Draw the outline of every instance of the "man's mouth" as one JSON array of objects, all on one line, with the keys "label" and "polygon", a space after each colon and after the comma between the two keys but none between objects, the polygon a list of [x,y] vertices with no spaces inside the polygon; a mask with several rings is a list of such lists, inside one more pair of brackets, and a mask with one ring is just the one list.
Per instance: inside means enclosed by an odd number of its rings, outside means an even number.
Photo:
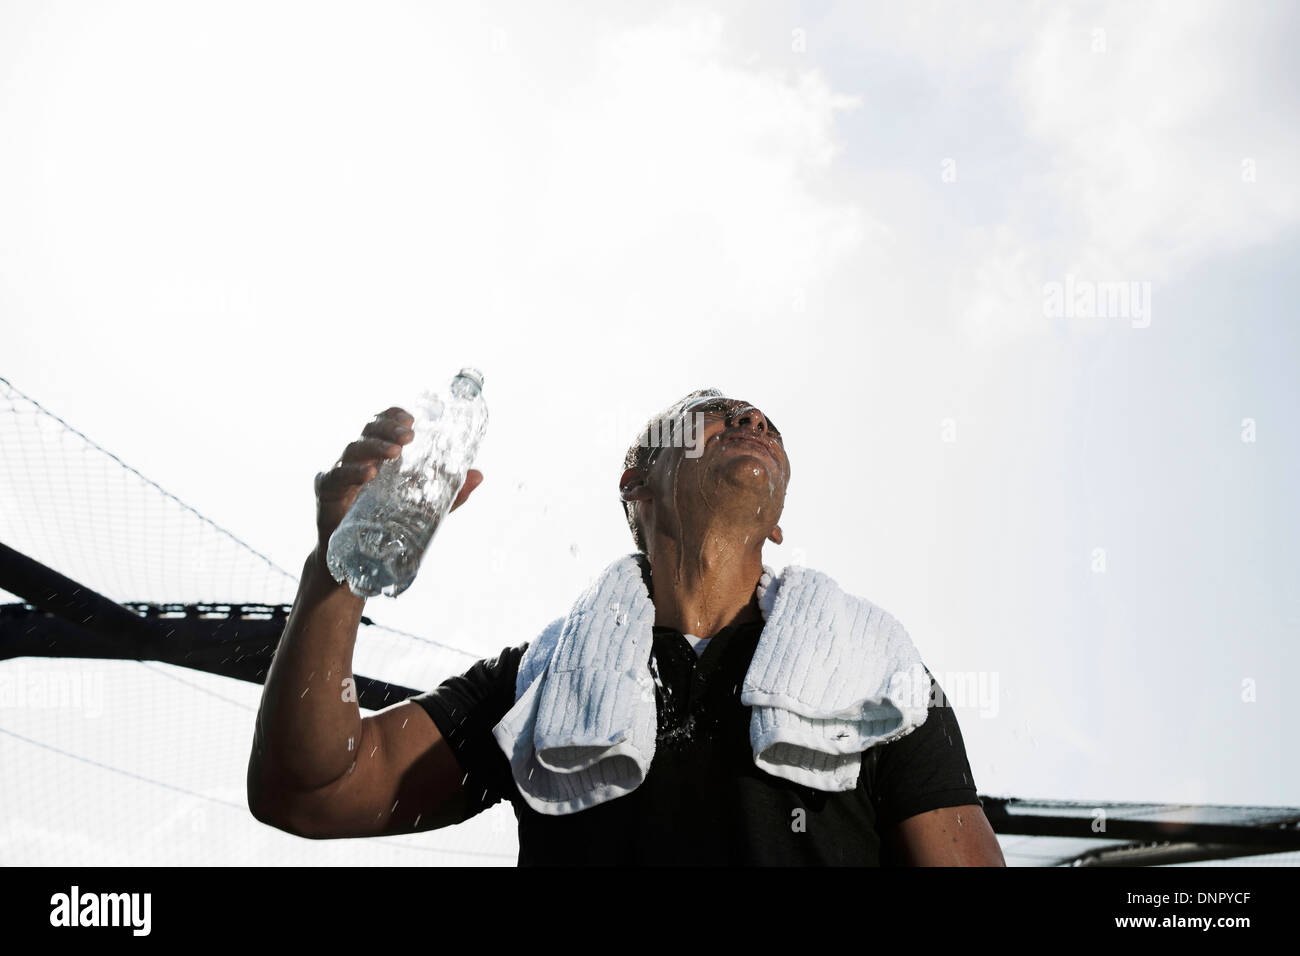
[{"label": "man's mouth", "polygon": [[752,445],[760,449],[775,462],[776,457],[771,447],[770,443],[752,434],[741,433],[737,433],[723,438],[722,444],[726,445],[735,442],[740,442],[748,445]]}]

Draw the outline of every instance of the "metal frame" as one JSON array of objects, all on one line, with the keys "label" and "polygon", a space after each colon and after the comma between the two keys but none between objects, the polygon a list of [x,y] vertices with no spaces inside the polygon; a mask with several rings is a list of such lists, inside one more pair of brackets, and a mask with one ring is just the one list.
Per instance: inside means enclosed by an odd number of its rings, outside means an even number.
[{"label": "metal frame", "polygon": [[[121,605],[0,542],[0,587],[28,603],[0,605],[0,660],[25,657],[151,660],[262,684],[292,607],[288,605],[234,604],[158,604],[131,602]],[[354,674],[359,706],[375,711],[415,695],[418,690]]]}]

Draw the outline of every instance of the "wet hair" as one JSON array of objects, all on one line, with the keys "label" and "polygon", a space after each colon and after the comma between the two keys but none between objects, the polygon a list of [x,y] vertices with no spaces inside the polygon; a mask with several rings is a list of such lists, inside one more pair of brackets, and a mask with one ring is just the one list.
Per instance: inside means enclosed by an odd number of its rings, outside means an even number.
[{"label": "wet hair", "polygon": [[[628,449],[624,461],[624,468],[647,469],[661,447],[650,444],[649,437],[664,434],[665,423],[671,423],[680,417],[688,405],[700,398],[725,398],[724,392],[709,387],[691,392],[648,421],[638,434],[637,439]],[[635,501],[622,501],[626,519],[638,551],[647,553],[647,541],[636,512]]]}]

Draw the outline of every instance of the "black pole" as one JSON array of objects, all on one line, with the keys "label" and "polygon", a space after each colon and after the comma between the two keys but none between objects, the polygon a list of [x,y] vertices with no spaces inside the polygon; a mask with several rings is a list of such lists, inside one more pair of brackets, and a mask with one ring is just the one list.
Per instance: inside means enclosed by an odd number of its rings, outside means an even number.
[{"label": "black pole", "polygon": [[1268,849],[1273,852],[1300,850],[1300,813],[1293,811],[1288,819],[1272,823],[1236,824],[1130,819],[1110,815],[1102,829],[1094,829],[1092,816],[1010,812],[1009,805],[1012,801],[1005,798],[981,797],[982,806],[992,829],[1002,835],[1048,836],[1150,842],[1187,842],[1237,845]]},{"label": "black pole", "polygon": [[0,542],[0,587],[20,597],[25,601],[76,626],[105,636],[128,637],[152,645],[160,640],[161,634],[155,625],[111,600]]}]

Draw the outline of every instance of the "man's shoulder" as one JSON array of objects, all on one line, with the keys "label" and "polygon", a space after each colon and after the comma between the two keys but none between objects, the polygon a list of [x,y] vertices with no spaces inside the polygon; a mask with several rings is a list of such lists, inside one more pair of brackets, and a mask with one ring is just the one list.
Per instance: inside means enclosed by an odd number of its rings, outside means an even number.
[{"label": "man's shoulder", "polygon": [[903,736],[869,749],[864,757],[863,782],[877,806],[878,821],[887,826],[922,812],[937,808],[978,803],[978,796],[955,711],[943,695],[943,690],[927,669],[931,681],[932,696],[925,721]]},{"label": "man's shoulder", "polygon": [[507,646],[491,658],[486,658],[478,662],[473,668],[487,673],[496,681],[508,681],[513,688],[522,661],[531,642],[525,642],[515,645]]},{"label": "man's shoulder", "polygon": [[502,660],[508,660],[517,663],[523,656],[532,642],[530,641],[524,641],[524,642],[506,647],[497,655],[497,659]]}]

